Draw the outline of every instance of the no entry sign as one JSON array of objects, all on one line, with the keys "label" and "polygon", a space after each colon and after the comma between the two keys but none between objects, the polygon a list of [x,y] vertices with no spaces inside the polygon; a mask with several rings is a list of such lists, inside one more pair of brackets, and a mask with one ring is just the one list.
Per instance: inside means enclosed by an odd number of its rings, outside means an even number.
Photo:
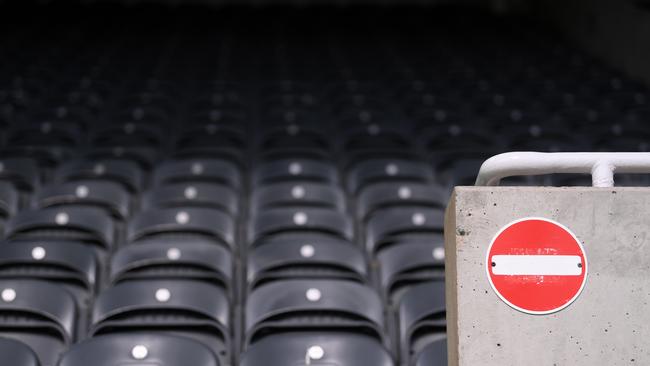
[{"label": "no entry sign", "polygon": [[502,300],[515,309],[530,314],[544,315],[560,311],[572,303],[580,294],[585,285],[587,272],[587,258],[583,247],[574,234],[562,224],[545,218],[529,217],[512,222],[500,230],[489,245],[486,262],[488,279],[494,290]]}]

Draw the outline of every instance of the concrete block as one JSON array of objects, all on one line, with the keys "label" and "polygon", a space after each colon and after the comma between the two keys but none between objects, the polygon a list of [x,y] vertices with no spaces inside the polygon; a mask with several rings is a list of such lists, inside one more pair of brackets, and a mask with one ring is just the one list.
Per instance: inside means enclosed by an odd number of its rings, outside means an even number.
[{"label": "concrete block", "polygon": [[[452,195],[445,222],[447,303],[449,366],[493,365],[498,366],[539,366],[650,365],[650,235],[650,188],[457,187]],[[513,309],[499,298],[488,282],[485,264],[486,252],[492,239],[502,227],[515,220],[531,216],[552,219],[568,227],[583,244],[589,263],[587,282],[579,298],[564,310],[548,315],[529,315]]]}]

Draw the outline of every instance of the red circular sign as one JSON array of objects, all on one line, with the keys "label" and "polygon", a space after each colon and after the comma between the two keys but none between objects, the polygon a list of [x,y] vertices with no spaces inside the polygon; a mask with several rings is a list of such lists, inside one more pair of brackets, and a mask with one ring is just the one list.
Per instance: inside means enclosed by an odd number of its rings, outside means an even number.
[{"label": "red circular sign", "polygon": [[529,217],[512,222],[500,230],[491,242],[487,253],[486,266],[489,282],[499,297],[510,306],[525,313],[542,315],[556,312],[570,305],[580,294],[585,285],[587,270],[587,261],[584,249],[579,241],[571,231],[560,223],[544,218]]}]

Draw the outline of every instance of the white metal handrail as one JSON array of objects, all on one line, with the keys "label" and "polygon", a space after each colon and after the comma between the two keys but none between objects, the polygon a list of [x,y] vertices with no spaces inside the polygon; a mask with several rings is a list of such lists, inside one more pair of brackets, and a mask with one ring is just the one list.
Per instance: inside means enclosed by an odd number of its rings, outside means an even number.
[{"label": "white metal handrail", "polygon": [[592,174],[592,183],[594,187],[614,187],[614,173],[631,173],[635,174],[650,173],[650,153],[550,153],[528,152],[510,152],[494,156],[484,162],[480,169],[475,185],[480,186],[498,186],[501,179],[512,176],[523,176],[562,173]]}]

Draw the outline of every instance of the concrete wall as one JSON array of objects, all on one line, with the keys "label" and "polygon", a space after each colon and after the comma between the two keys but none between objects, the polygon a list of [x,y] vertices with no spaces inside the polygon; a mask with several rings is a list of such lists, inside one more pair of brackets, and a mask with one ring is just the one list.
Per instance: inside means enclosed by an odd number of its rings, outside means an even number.
[{"label": "concrete wall", "polygon": [[[524,187],[457,187],[452,196],[446,219],[447,291],[449,366],[539,366],[650,365],[650,247],[650,188],[546,188]],[[498,297],[488,282],[484,261],[490,241],[503,226],[518,218],[536,216],[555,220],[570,228],[584,245],[589,264],[587,282],[581,296],[565,310],[549,315],[528,315],[511,308]]]}]

